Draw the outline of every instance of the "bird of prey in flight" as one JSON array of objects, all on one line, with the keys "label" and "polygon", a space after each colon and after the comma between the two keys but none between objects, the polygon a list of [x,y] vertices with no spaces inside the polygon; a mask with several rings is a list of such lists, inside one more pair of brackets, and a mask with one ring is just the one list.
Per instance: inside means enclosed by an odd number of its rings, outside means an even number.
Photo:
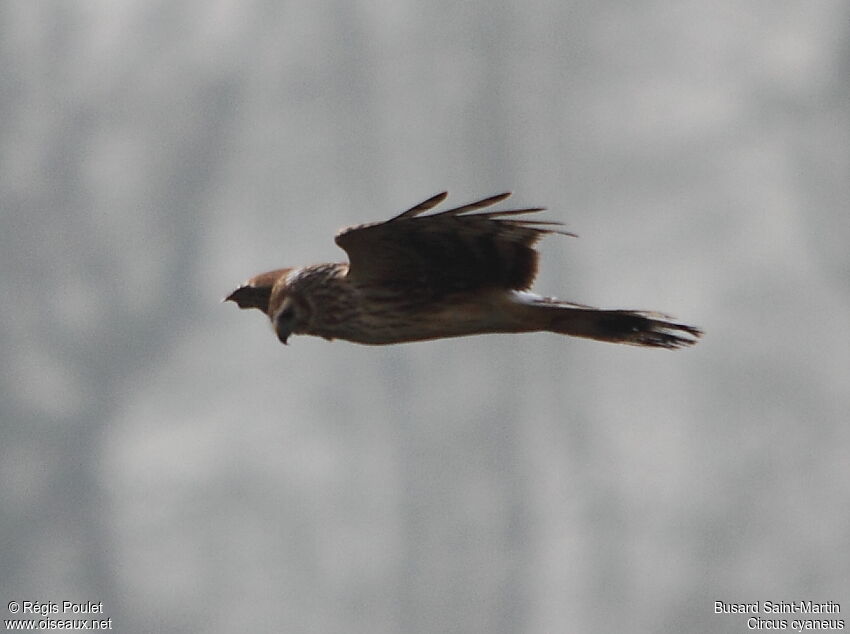
[{"label": "bird of prey in flight", "polygon": [[478,211],[507,199],[508,192],[448,210],[424,215],[447,197],[444,191],[388,220],[344,228],[335,237],[336,244],[346,251],[349,261],[279,269],[254,276],[227,297],[241,308],[257,308],[268,316],[280,342],[286,344],[291,334],[302,334],[374,345],[399,343],[489,333],[515,333],[545,331],[616,343],[672,349],[693,345],[703,332],[696,327],[678,323],[662,313],[627,310],[606,310],[545,297],[529,292],[538,268],[537,242],[547,234],[575,235],[559,229],[560,223],[519,216],[544,211],[540,208]]}]

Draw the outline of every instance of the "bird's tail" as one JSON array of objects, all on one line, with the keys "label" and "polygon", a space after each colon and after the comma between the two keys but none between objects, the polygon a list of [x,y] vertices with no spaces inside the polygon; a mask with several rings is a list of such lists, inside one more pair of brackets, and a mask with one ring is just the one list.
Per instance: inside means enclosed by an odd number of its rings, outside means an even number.
[{"label": "bird's tail", "polygon": [[585,306],[562,303],[550,300],[528,304],[529,316],[539,325],[540,329],[562,334],[616,343],[672,349],[693,345],[703,333],[699,328],[674,322],[669,316],[653,312],[622,310],[606,310]]}]

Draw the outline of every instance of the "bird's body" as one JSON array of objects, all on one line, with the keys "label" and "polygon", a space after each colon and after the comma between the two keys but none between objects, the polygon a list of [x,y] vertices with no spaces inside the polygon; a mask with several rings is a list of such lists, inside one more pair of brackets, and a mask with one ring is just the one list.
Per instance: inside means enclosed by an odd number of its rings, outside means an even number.
[{"label": "bird's body", "polygon": [[312,318],[293,330],[291,334],[312,334],[328,339],[341,339],[363,344],[379,345],[467,335],[473,332],[519,332],[527,328],[528,323],[522,320],[520,306],[522,295],[491,290],[470,298],[466,292],[456,292],[435,298],[426,293],[396,292],[392,289],[354,281],[347,279],[348,265],[343,263],[308,266],[290,270],[280,285],[290,294],[296,294],[307,299]]},{"label": "bird's body", "polygon": [[538,255],[533,246],[546,233],[566,233],[546,226],[557,223],[512,218],[518,214],[538,212],[539,208],[478,213],[469,213],[505,199],[510,194],[503,194],[440,213],[420,216],[446,198],[442,193],[385,222],[357,226],[342,230],[335,242],[347,251],[351,262],[323,264],[276,270],[254,277],[227,297],[243,308],[258,308],[268,315],[282,343],[292,334],[306,334],[367,344],[380,345],[478,334],[548,331],[608,341],[655,347],[675,348],[694,343],[701,332],[694,327],[673,323],[661,314],[636,311],[602,310],[538,296],[527,291],[536,273]]}]

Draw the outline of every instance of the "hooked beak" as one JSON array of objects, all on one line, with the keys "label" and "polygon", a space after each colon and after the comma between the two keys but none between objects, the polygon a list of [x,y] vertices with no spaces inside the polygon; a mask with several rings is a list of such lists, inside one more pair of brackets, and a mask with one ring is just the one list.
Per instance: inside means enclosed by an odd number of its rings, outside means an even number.
[{"label": "hooked beak", "polygon": [[287,345],[288,339],[292,333],[292,329],[280,320],[275,322],[275,331],[279,340],[282,344]]}]

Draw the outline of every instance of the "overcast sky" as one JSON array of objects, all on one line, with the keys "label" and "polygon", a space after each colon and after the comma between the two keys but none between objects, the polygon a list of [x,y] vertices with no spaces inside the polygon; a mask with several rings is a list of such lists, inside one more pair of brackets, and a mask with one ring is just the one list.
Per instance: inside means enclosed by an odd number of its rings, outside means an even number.
[{"label": "overcast sky", "polygon": [[[100,600],[116,631],[436,632],[748,631],[745,617],[714,614],[714,601],[837,601],[850,611],[850,333],[850,151],[850,10],[844,2],[468,1],[169,2],[40,0],[0,3],[0,289],[5,300],[0,323],[0,595],[8,601]],[[542,335],[493,335],[382,348],[296,336],[282,348],[262,315],[219,302],[243,280],[266,269],[345,259],[331,238],[341,226],[383,219],[445,189],[458,204],[510,189],[518,206],[542,206],[581,238],[546,238],[537,291],[602,307],[659,310],[706,329],[697,347],[674,353]]]}]

